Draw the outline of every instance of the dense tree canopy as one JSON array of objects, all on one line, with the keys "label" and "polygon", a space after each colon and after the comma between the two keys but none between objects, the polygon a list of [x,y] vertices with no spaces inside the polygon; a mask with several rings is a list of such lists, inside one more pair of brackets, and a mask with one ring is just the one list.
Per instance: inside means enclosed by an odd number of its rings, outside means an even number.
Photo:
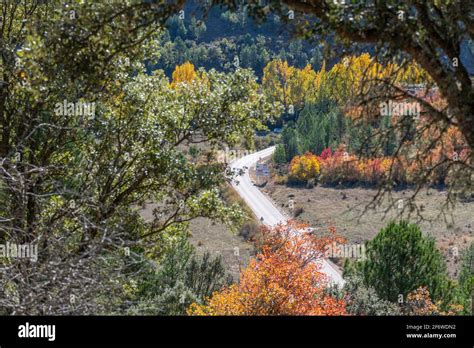
[{"label": "dense tree canopy", "polygon": [[[412,114],[400,117],[389,127],[385,118],[385,126],[374,131],[369,130],[360,144],[368,152],[371,148],[377,152],[382,148],[395,156],[412,154],[425,170],[417,174],[416,184],[419,188],[432,184],[430,179],[440,166],[446,170],[457,184],[449,187],[446,206],[453,206],[458,196],[466,197],[472,194],[472,168],[473,154],[474,138],[473,128],[474,120],[474,89],[471,76],[474,72],[472,65],[473,16],[474,10],[472,2],[467,0],[455,1],[353,1],[305,0],[246,1],[247,12],[254,17],[264,21],[276,13],[287,25],[287,30],[316,44],[320,41],[329,42],[324,51],[326,56],[341,58],[339,64],[340,80],[336,75],[330,78],[331,82],[340,82],[329,89],[338,99],[346,103],[349,110],[365,128],[372,121],[382,117],[380,104],[385,103],[415,103],[422,116],[421,122],[413,122]],[[431,148],[445,148],[444,137],[454,126],[459,132],[460,142],[465,144],[464,148],[436,158],[431,156]],[[358,49],[362,46],[371,53],[372,59],[367,55],[356,61],[343,55]],[[377,205],[391,192],[390,181],[381,188],[374,201]],[[213,4],[224,4],[233,9],[237,8],[237,1],[219,0]],[[288,104],[289,89],[281,89],[284,102]],[[435,132],[437,136],[427,139],[425,134]],[[398,143],[394,143],[394,133],[398,133]],[[366,142],[372,142],[376,146],[367,146]],[[413,143],[419,150],[413,151]]]},{"label": "dense tree canopy", "polygon": [[305,14],[313,15],[321,20],[320,25],[314,25],[311,29],[307,26],[302,27],[303,36],[310,37],[322,29],[328,29],[337,33],[343,40],[375,44],[381,49],[386,48],[392,53],[404,52],[416,61],[432,78],[448,102],[449,108],[430,115],[435,119],[459,126],[471,148],[474,148],[474,133],[472,125],[474,124],[474,89],[467,67],[461,59],[461,45],[474,36],[474,23],[472,19],[474,8],[470,0],[452,1],[395,1],[391,2],[375,1],[369,3],[356,1],[340,3],[332,1],[312,1],[284,0],[290,7]]},{"label": "dense tree canopy", "polygon": [[[27,259],[2,259],[0,301],[1,311],[12,314],[31,314],[102,313],[113,305],[131,274],[137,274],[136,265],[159,259],[169,237],[185,233],[189,221],[198,215],[229,222],[241,220],[242,214],[236,206],[228,206],[222,199],[217,187],[227,178],[220,164],[189,161],[183,146],[196,142],[233,145],[243,138],[250,138],[256,128],[274,112],[259,90],[251,71],[239,69],[227,74],[212,71],[199,73],[199,79],[176,77],[181,83],[171,85],[161,70],[146,75],[145,63],[156,59],[156,46],[162,19],[176,9],[146,2],[75,2],[11,1],[3,4],[1,71],[0,102],[0,239],[2,243],[34,244],[38,246],[38,262]],[[139,215],[139,206],[150,200],[157,203],[151,221],[145,222]]]},{"label": "dense tree canopy", "polygon": [[[325,279],[308,255],[308,244],[316,255],[326,240],[312,237],[288,238],[296,226],[279,226],[268,232],[266,242],[241,275],[240,283],[227,286],[227,278],[219,259],[196,258],[186,241],[190,221],[200,216],[219,221],[234,229],[246,217],[238,205],[225,200],[220,187],[234,175],[211,157],[213,149],[253,144],[254,133],[266,124],[291,120],[284,128],[274,159],[277,164],[293,161],[289,173],[302,181],[315,179],[322,171],[327,181],[367,177],[390,190],[396,183],[449,185],[466,196],[472,195],[472,149],[474,145],[474,91],[462,50],[473,48],[473,6],[470,0],[446,1],[256,1],[213,0],[194,4],[201,17],[184,12],[186,1],[165,2],[133,0],[100,2],[63,0],[4,0],[0,6],[0,242],[38,246],[38,259],[1,257],[0,262],[0,314],[78,314],[133,313],[183,314],[187,307],[190,314],[346,314],[346,301],[328,294]],[[367,304],[366,294],[377,293],[373,312],[364,308],[359,313],[384,313],[393,309],[391,303],[401,294],[411,303],[420,298],[426,300],[419,313],[439,313],[429,298],[451,301],[451,283],[446,280],[442,260],[432,240],[426,239],[415,226],[403,223],[391,224],[369,243],[369,258],[355,268],[368,290],[358,286],[350,309]],[[230,24],[235,37],[214,37],[210,43],[199,40],[211,34],[203,13],[222,4],[220,19]],[[292,41],[241,34],[252,18],[263,19],[267,29],[278,23],[286,38],[297,35]],[[417,102],[422,115],[404,115],[384,109],[388,103]],[[463,298],[467,298],[472,281],[464,263],[459,281]],[[364,54],[345,55],[355,42],[364,44]],[[328,46],[336,47],[338,61],[332,56]],[[141,210],[148,209],[151,217],[145,221]]]}]

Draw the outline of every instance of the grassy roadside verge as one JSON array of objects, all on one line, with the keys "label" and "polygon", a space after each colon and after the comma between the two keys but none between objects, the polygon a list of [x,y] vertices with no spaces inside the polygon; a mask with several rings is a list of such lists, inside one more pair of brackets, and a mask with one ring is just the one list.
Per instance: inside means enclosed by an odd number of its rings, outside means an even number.
[{"label": "grassy roadside verge", "polygon": [[190,241],[195,247],[197,253],[201,255],[207,251],[214,255],[221,255],[225,266],[232,275],[236,282],[239,278],[240,270],[246,267],[251,257],[255,256],[255,250],[252,238],[258,230],[259,223],[251,210],[230,184],[224,183],[221,188],[223,197],[228,204],[236,203],[240,205],[242,209],[246,214],[247,218],[242,226],[238,226],[238,233],[234,233],[225,225],[206,218],[197,218],[190,223],[190,228],[191,232]]}]

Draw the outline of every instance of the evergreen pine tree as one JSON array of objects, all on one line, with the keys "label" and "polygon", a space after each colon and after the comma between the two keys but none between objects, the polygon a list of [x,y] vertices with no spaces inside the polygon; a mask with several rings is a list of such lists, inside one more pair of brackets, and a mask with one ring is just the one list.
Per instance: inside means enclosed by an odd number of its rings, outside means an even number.
[{"label": "evergreen pine tree", "polygon": [[278,165],[286,163],[287,161],[286,153],[285,148],[282,144],[278,144],[280,145],[277,145],[275,151],[273,155],[273,162]]},{"label": "evergreen pine tree", "polygon": [[434,300],[442,300],[445,304],[451,300],[452,293],[451,284],[447,277],[446,266],[442,256],[436,247],[433,238],[423,236],[422,232],[416,224],[411,224],[406,221],[391,222],[377,234],[373,240],[367,243],[367,258],[356,264],[357,273],[361,274],[365,284],[374,288],[380,298],[394,302],[398,302],[401,298],[405,299],[410,292],[421,286],[426,286]]}]

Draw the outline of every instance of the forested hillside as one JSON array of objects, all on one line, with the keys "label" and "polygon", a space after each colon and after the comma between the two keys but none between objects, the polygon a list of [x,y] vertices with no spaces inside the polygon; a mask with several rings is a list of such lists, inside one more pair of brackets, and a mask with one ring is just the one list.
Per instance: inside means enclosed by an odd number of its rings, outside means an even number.
[{"label": "forested hillside", "polygon": [[[268,14],[264,20],[250,17],[247,6],[241,6],[236,12],[223,7],[213,7],[208,11],[203,11],[198,1],[191,1],[186,3],[181,13],[175,14],[167,20],[166,25],[167,29],[160,39],[160,58],[154,68],[163,69],[169,77],[176,65],[180,65],[187,61],[193,63],[197,68],[202,67],[208,70],[212,68],[228,71],[234,67],[237,59],[240,66],[253,69],[260,79],[263,75],[263,69],[270,60],[278,58],[297,68],[303,68],[310,63],[314,69],[319,70],[324,60],[329,69],[340,60],[340,56],[346,49],[353,54],[365,52],[374,53],[374,45],[353,43],[346,48],[329,35],[308,41],[294,36],[294,22],[287,17],[292,15],[288,13],[285,19],[275,14]],[[469,73],[474,74],[474,43],[466,40],[461,47],[461,59],[468,68]]]}]

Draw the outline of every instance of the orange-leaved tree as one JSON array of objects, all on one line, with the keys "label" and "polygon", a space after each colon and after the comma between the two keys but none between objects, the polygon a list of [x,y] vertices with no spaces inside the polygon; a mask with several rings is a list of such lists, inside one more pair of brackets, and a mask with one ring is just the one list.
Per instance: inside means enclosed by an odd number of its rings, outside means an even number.
[{"label": "orange-leaved tree", "polygon": [[440,309],[441,305],[441,302],[435,303],[431,299],[429,291],[426,287],[420,287],[415,290],[409,293],[407,296],[406,302],[404,304],[404,310],[406,314],[411,315],[419,315],[417,316],[426,315],[455,315],[461,312],[463,308],[461,305],[455,304],[451,304],[448,309],[444,311]]},{"label": "orange-leaved tree", "polygon": [[299,181],[305,182],[318,176],[320,171],[320,166],[319,161],[316,155],[310,152],[306,152],[306,153],[300,156],[295,156],[290,163],[289,170],[290,177]]},{"label": "orange-leaved tree", "polygon": [[202,305],[196,303],[192,304],[188,310],[188,314],[193,315],[346,315],[345,301],[331,296],[325,292],[327,284],[326,276],[320,272],[316,259],[322,257],[326,245],[335,242],[341,242],[341,237],[337,236],[333,229],[328,237],[318,238],[304,231],[307,225],[291,222],[284,225],[279,225],[273,228],[264,228],[259,254],[249,262],[248,267],[241,272],[239,284],[234,284],[220,291],[213,294],[206,304]]}]

